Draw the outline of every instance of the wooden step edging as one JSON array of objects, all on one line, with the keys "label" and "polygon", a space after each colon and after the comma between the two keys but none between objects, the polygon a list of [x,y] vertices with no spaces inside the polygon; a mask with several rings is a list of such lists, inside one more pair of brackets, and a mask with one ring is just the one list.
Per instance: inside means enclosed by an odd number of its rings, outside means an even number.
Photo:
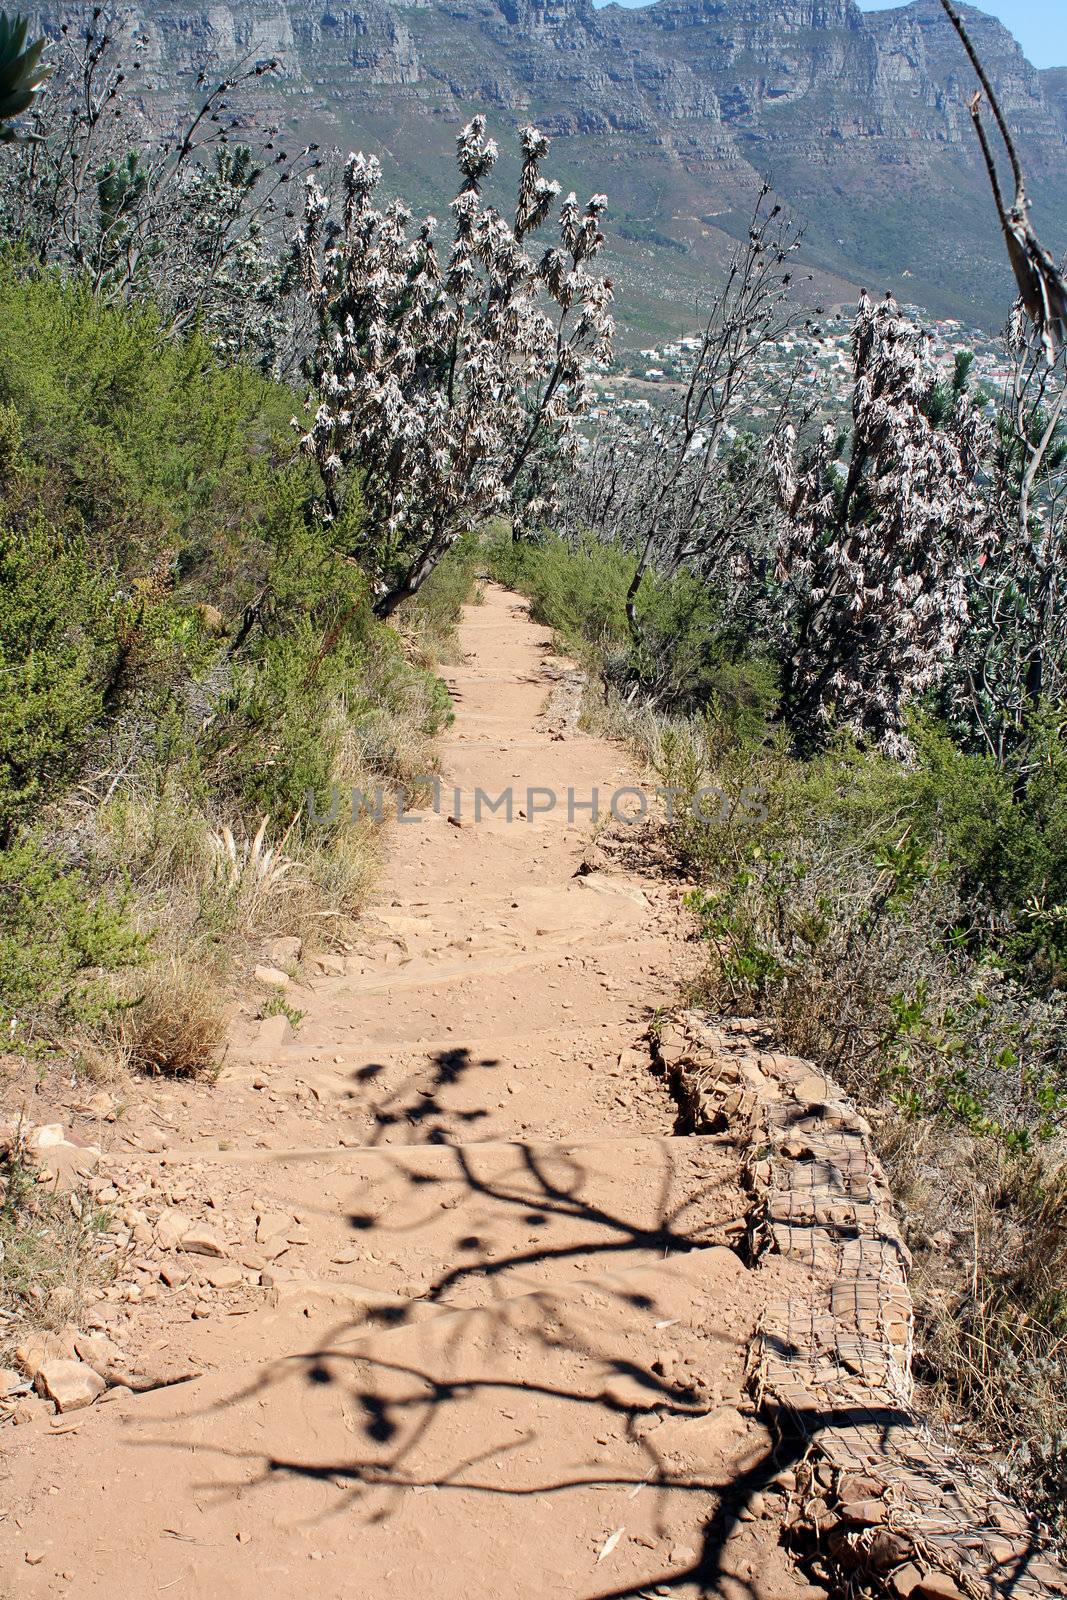
[{"label": "wooden step edging", "polygon": [[751,1357],[752,1384],[757,1402],[781,1434],[801,1442],[792,1507],[792,1530],[811,1537],[821,1556],[852,1591],[865,1588],[904,1600],[1036,1600],[1067,1595],[1067,1574],[1024,1511],[936,1439],[911,1406],[912,1303],[908,1283],[910,1259],[868,1125],[833,1083],[810,1063],[774,1050],[760,1022],[713,1022],[690,1010],[665,1023],[654,1042],[655,1058],[668,1077],[689,1131],[739,1134],[746,1146],[745,1172],[752,1199],[748,1240],[750,1260],[771,1252],[805,1265],[807,1288],[767,1307]]}]

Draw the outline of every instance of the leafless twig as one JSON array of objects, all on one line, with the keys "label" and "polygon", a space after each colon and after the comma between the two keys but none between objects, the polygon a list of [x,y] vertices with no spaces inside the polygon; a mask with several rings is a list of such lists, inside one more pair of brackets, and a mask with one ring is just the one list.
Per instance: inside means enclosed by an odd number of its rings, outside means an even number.
[{"label": "leafless twig", "polygon": [[[941,0],[942,7],[960,38],[981,85],[968,104],[981,147],[1010,260],[1024,307],[1041,337],[1047,361],[1053,362],[1057,348],[1067,344],[1067,282],[1052,256],[1039,242],[1029,219],[1030,204],[1019,154],[994,89],[953,1]],[[981,102],[984,93],[1008,155],[1014,182],[1014,198],[1010,207],[1006,206],[997,173],[993,152],[981,117]]]}]

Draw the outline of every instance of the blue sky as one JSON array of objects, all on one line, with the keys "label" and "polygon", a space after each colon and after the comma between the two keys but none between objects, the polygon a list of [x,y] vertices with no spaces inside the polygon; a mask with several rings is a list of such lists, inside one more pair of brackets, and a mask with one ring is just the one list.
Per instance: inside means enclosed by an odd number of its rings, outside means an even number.
[{"label": "blue sky", "polygon": [[[979,8],[999,17],[1021,43],[1029,59],[1038,67],[1067,66],[1067,0],[978,0]],[[887,9],[886,0],[857,0],[863,10]],[[618,0],[624,5],[641,5],[648,0]]]},{"label": "blue sky", "polygon": [[[980,9],[997,16],[1015,36],[1034,65],[1044,67],[1067,65],[1067,0],[968,0]],[[885,0],[856,0],[863,10],[887,9]]]}]

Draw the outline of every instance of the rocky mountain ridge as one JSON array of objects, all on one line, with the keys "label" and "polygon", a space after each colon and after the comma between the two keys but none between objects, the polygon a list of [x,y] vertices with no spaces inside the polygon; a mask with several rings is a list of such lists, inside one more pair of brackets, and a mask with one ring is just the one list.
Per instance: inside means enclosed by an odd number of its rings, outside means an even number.
[{"label": "rocky mountain ridge", "polygon": [[[814,292],[830,299],[848,297],[860,282],[988,326],[1001,320],[1012,292],[966,102],[974,75],[936,0],[863,14],[851,0],[660,0],[637,11],[578,0],[365,0],[333,6],[308,0],[224,0],[191,12],[173,0],[136,0],[129,19],[147,37],[145,59],[165,100],[178,95],[187,75],[243,55],[277,55],[283,68],[271,91],[292,134],[380,150],[389,176],[416,202],[441,207],[448,199],[452,131],[476,109],[487,110],[499,134],[530,118],[554,137],[553,164],[578,189],[607,191],[618,240],[623,317],[635,334],[690,324],[710,271],[730,251],[762,176],[805,218]],[[1025,153],[1039,226],[1057,249],[1067,242],[1067,68],[1038,73],[1000,22],[968,6],[963,12]],[[50,28],[74,14],[66,8],[38,13]]]}]

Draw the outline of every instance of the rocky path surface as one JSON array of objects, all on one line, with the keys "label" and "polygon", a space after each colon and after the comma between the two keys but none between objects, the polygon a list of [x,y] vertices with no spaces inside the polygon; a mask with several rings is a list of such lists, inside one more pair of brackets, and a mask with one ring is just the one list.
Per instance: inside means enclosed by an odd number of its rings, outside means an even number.
[{"label": "rocky path surface", "polygon": [[[674,1136],[676,1108],[649,1066],[645,1033],[655,1008],[672,997],[687,958],[677,884],[629,870],[595,845],[589,814],[566,805],[634,783],[619,747],[576,731],[564,665],[517,598],[492,588],[461,622],[462,663],[447,674],[458,714],[444,745],[441,806],[398,826],[364,945],[295,975],[286,999],[307,1013],[295,1036],[279,1016],[238,1037],[215,1090],[162,1085],[140,1112],[100,1127],[108,1146],[91,1183],[114,1212],[120,1275],[80,1332],[37,1354],[108,1369],[110,1388],[93,1405],[4,1430],[0,1593],[42,1596],[280,1596],[538,1600],[657,1594],[782,1600],[808,1593],[779,1550],[773,1498],[752,1492],[774,1477],[771,1442],[743,1394],[745,1354],[777,1269],[750,1273],[730,1247],[743,1212],[738,1153],[727,1139]],[[472,815],[474,790],[514,792],[513,814]],[[191,1380],[138,1393],[114,1378],[121,1371]]]}]

